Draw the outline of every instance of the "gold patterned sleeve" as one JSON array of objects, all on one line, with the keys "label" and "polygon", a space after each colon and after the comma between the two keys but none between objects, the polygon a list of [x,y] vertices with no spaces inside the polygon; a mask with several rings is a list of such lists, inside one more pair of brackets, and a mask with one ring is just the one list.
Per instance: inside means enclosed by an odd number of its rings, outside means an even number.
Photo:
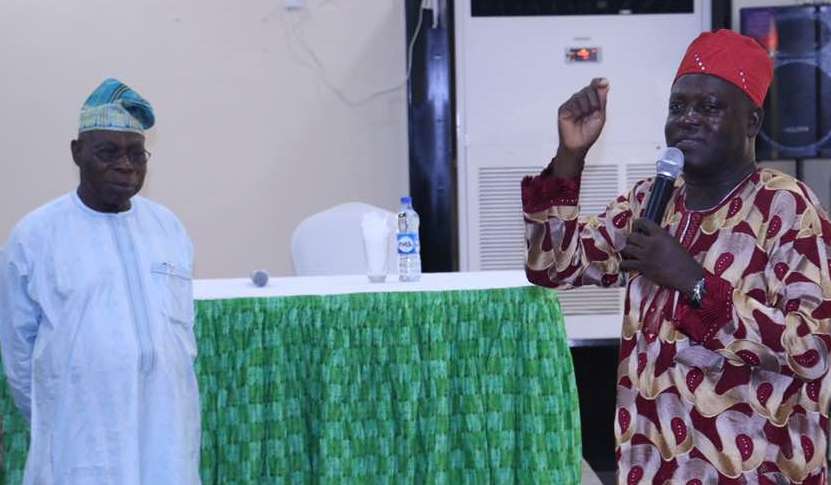
[{"label": "gold patterned sleeve", "polygon": [[[730,364],[722,368],[716,391],[720,394],[741,390],[748,393],[742,400],[751,403],[757,411],[781,423],[796,405],[825,414],[831,401],[831,383],[827,383],[831,342],[831,285],[828,248],[831,225],[815,204],[809,191],[762,189],[754,200],[755,212],[732,230],[731,238],[752,237],[758,242],[752,246],[752,254],[733,254],[737,245],[712,246],[708,255],[718,262],[706,276],[706,295],[700,308],[695,308],[683,297],[675,315],[675,326],[693,341],[724,356]],[[740,278],[731,277],[725,270],[733,260],[743,260]],[[758,225],[752,222],[758,213]]]},{"label": "gold patterned sleeve", "polygon": [[596,285],[605,287],[624,286],[625,278],[619,273],[620,255],[632,226],[633,206],[643,199],[643,193],[638,193],[639,199],[635,201],[640,183],[628,194],[617,197],[600,215],[580,218],[578,201],[580,178],[557,178],[544,172],[538,176],[525,178],[522,183],[522,196],[527,250],[526,255],[526,273],[529,281],[537,285],[563,289],[587,285]]}]

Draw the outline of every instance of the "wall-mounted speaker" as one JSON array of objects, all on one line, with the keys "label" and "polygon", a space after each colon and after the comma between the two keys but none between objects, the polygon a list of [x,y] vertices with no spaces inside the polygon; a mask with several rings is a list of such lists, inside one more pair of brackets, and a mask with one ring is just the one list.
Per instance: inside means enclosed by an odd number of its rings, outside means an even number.
[{"label": "wall-mounted speaker", "polygon": [[741,9],[741,32],[756,39],[770,54],[774,63],[774,78],[765,102],[765,119],[761,133],[757,138],[757,159],[767,160],[813,158],[831,156],[831,77],[831,7],[824,5],[772,7]]}]

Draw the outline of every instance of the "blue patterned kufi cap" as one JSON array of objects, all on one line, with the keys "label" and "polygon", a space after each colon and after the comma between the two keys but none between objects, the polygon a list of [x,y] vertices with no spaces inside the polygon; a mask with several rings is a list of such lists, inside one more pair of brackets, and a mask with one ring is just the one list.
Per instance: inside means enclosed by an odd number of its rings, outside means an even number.
[{"label": "blue patterned kufi cap", "polygon": [[79,133],[94,130],[103,130],[142,133],[153,126],[155,122],[155,118],[152,106],[136,92],[123,83],[115,79],[106,79],[88,98],[81,109]]}]

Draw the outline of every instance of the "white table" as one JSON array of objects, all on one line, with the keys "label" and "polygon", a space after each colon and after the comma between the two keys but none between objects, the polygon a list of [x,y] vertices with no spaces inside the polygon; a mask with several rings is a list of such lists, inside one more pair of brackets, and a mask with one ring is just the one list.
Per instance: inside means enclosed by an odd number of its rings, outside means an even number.
[{"label": "white table", "polygon": [[[197,300],[315,295],[328,295],[385,292],[418,292],[512,288],[530,286],[523,271],[488,271],[484,272],[424,273],[420,281],[404,283],[398,282],[395,275],[390,275],[385,283],[370,283],[365,275],[297,277],[272,277],[266,287],[258,288],[248,279],[203,279],[194,281],[194,293]],[[584,346],[614,344],[620,339],[621,317],[605,315],[596,318],[584,316],[565,316],[566,331],[571,346]]]}]

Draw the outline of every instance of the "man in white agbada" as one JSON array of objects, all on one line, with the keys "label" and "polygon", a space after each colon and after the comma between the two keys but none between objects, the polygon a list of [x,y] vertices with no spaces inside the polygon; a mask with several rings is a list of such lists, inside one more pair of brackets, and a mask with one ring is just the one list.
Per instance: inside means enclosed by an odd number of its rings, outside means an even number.
[{"label": "man in white agbada", "polygon": [[149,155],[144,146],[144,130],[155,124],[152,106],[124,84],[111,78],[94,91],[82,108],[79,136],[70,146],[74,160],[81,172],[78,189],[30,213],[15,227],[0,259],[0,344],[4,368],[17,407],[31,422],[31,440],[24,477],[25,484],[179,485],[199,483],[200,415],[197,384],[193,364],[197,352],[193,330],[192,245],[181,223],[168,209],[136,195],[143,186]]}]

